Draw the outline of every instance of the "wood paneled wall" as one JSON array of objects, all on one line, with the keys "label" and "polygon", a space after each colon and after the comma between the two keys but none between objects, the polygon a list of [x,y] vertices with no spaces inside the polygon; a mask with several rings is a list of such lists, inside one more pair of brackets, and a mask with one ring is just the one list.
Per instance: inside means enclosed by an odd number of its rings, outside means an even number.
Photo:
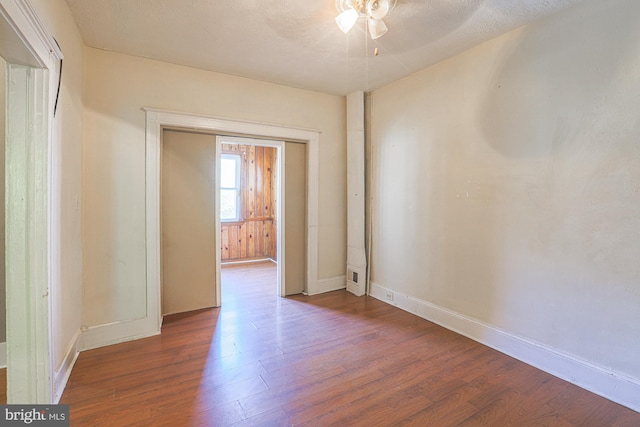
[{"label": "wood paneled wall", "polygon": [[222,151],[226,154],[239,154],[241,158],[240,182],[241,186],[241,215],[242,221],[234,222],[222,222],[221,229],[222,262],[243,260],[268,258],[276,260],[277,251],[276,240],[276,229],[277,225],[275,192],[276,174],[277,148],[234,144],[222,144]]}]

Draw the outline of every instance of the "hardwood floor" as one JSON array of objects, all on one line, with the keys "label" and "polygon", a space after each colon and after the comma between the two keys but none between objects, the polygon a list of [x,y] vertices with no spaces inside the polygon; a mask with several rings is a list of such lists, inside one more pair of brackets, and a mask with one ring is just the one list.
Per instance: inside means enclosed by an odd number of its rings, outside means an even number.
[{"label": "hardwood floor", "polygon": [[0,404],[5,404],[7,403],[6,386],[6,368],[2,368],[4,369],[0,369]]},{"label": "hardwood floor", "polygon": [[640,426],[640,414],[609,401],[420,318],[369,297],[356,297],[342,290],[312,297],[276,298],[275,293],[275,268],[270,262],[251,266],[227,266],[223,268],[223,307],[166,317],[160,336],[81,353],[60,403],[70,403],[72,426],[256,426],[313,425],[368,426],[413,425],[420,426],[537,425],[560,426]]}]

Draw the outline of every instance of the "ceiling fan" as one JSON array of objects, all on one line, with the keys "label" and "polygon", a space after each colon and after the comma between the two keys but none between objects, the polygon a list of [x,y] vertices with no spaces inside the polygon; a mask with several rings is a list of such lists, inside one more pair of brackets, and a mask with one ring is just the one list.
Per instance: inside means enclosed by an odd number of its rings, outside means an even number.
[{"label": "ceiling fan", "polygon": [[336,7],[339,13],[335,19],[338,26],[345,34],[354,27],[359,18],[366,18],[369,32],[372,39],[376,39],[384,35],[389,30],[383,20],[394,6],[397,0],[336,0]]}]

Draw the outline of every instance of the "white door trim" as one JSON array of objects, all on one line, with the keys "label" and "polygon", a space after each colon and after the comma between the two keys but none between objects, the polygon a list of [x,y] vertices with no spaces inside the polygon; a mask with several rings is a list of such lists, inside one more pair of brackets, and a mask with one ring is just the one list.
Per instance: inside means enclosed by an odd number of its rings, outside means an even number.
[{"label": "white door trim", "polygon": [[260,138],[297,141],[307,144],[308,151],[307,168],[308,172],[307,193],[307,280],[306,291],[315,289],[318,279],[318,253],[319,237],[318,233],[319,163],[319,131],[279,125],[214,117],[149,108],[144,108],[146,115],[146,237],[147,259],[147,319],[155,327],[155,333],[160,332],[161,320],[161,282],[160,271],[161,267],[160,248],[160,171],[161,137],[163,127],[175,127],[205,131],[217,134],[229,134],[253,136]]},{"label": "white door trim", "polygon": [[238,137],[216,136],[216,171],[217,181],[215,187],[215,200],[216,206],[215,211],[216,243],[216,307],[222,304],[221,290],[222,292],[221,271],[221,224],[219,204],[220,202],[220,187],[218,184],[220,181],[222,150],[222,144],[226,142],[237,144],[272,147],[277,149],[277,160],[276,169],[277,173],[276,206],[276,211],[277,225],[276,229],[277,275],[277,294],[283,297],[287,295],[286,289],[285,276],[285,211],[283,207],[285,206],[285,142],[272,140]]},{"label": "white door trim", "polygon": [[54,91],[58,80],[56,65],[63,55],[51,36],[44,28],[28,0],[0,0],[0,25],[2,36],[0,53],[7,62],[7,86],[6,179],[6,283],[7,317],[7,403],[50,403],[54,401],[53,357],[51,349],[55,338],[51,331],[51,293],[56,292],[60,284],[52,282],[52,240],[55,214],[52,210],[52,199],[60,196],[52,193],[51,172],[54,167],[50,150],[52,137]]}]

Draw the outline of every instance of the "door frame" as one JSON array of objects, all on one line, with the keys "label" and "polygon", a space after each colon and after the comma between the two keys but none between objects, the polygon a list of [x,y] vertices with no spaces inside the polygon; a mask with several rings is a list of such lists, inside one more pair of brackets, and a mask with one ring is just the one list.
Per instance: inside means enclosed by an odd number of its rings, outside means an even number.
[{"label": "door frame", "polygon": [[56,260],[51,250],[55,236],[59,235],[57,214],[52,209],[52,201],[59,197],[52,188],[51,172],[56,166],[51,151],[53,135],[53,112],[59,72],[58,65],[63,56],[52,36],[47,32],[28,0],[0,0],[0,26],[2,37],[0,53],[7,63],[6,143],[6,209],[5,216],[6,238],[7,374],[7,403],[51,403],[56,400],[54,374],[53,348],[55,337],[52,331],[52,293],[57,292],[59,284],[53,279]]},{"label": "door frame", "polygon": [[147,310],[145,318],[122,324],[124,336],[136,336],[159,334],[162,322],[161,299],[161,254],[160,193],[161,137],[163,127],[191,129],[216,134],[231,135],[242,135],[250,137],[298,142],[307,144],[307,241],[306,276],[307,280],[305,291],[317,290],[318,274],[319,232],[319,149],[320,131],[309,129],[224,118],[144,107],[146,115],[146,260]]},{"label": "door frame", "polygon": [[285,142],[274,140],[216,135],[216,173],[217,181],[215,187],[215,201],[216,205],[215,214],[216,233],[215,237],[216,253],[216,305],[220,306],[222,302],[221,260],[222,256],[221,241],[221,228],[222,222],[220,216],[220,192],[222,148],[222,144],[226,142],[230,143],[256,146],[271,147],[277,149],[277,161],[276,168],[277,172],[276,207],[276,216],[277,220],[276,235],[277,261],[276,265],[277,273],[277,294],[282,297],[286,296],[285,269],[285,203],[285,170],[284,166],[285,152]]}]

